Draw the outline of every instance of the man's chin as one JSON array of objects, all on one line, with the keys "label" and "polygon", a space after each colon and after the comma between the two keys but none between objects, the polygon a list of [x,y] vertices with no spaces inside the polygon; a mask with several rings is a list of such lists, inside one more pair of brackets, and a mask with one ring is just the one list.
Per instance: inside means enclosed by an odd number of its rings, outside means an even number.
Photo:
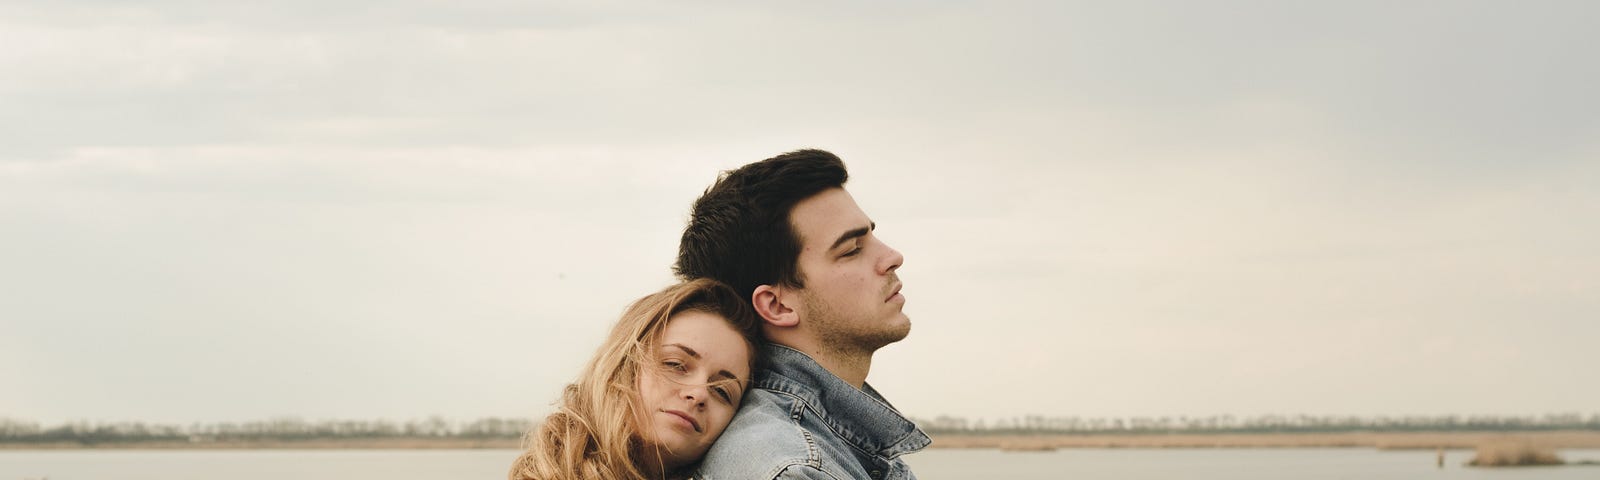
[{"label": "man's chin", "polygon": [[909,335],[912,326],[910,321],[907,318],[895,331],[895,338],[890,342],[897,342],[904,339]]},{"label": "man's chin", "polygon": [[903,340],[909,335],[911,328],[911,322],[907,316],[900,314],[874,336],[876,341],[880,347]]}]

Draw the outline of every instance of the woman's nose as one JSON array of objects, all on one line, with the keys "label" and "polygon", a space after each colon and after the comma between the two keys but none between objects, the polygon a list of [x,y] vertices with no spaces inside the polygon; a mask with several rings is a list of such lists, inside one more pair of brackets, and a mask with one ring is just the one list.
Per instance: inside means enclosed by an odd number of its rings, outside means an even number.
[{"label": "woman's nose", "polygon": [[689,385],[684,387],[682,392],[683,398],[690,400],[697,405],[703,405],[709,393],[709,388],[705,385]]}]

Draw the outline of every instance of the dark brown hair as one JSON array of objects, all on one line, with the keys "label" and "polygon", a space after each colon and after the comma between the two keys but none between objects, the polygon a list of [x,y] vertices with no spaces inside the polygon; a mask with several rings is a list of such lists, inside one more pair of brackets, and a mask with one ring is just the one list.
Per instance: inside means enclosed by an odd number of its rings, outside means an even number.
[{"label": "dark brown hair", "polygon": [[748,301],[756,287],[763,284],[805,287],[796,265],[800,250],[800,240],[790,221],[790,214],[795,204],[827,189],[842,187],[849,177],[843,161],[833,154],[822,150],[806,149],[786,153],[726,172],[694,202],[689,223],[681,237],[679,252],[673,271],[682,279],[711,278],[728,284]]}]

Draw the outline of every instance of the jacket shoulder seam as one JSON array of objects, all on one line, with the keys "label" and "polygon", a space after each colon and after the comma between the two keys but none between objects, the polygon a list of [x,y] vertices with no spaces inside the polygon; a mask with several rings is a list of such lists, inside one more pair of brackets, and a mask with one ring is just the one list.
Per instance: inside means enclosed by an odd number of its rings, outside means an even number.
[{"label": "jacket shoulder seam", "polygon": [[776,480],[786,471],[795,467],[800,467],[809,468],[814,471],[823,475],[830,479],[839,480],[843,480],[818,466],[796,463],[792,463],[787,465],[783,465],[772,474],[769,478]]}]

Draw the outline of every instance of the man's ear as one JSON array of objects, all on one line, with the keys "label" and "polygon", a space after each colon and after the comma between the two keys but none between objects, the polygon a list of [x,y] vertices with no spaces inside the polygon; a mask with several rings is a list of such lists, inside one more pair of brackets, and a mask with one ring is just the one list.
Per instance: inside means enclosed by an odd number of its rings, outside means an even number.
[{"label": "man's ear", "polygon": [[756,312],[766,324],[780,328],[797,326],[799,322],[798,313],[787,304],[788,300],[785,295],[786,291],[783,287],[768,285],[759,285],[752,294],[752,303]]}]

